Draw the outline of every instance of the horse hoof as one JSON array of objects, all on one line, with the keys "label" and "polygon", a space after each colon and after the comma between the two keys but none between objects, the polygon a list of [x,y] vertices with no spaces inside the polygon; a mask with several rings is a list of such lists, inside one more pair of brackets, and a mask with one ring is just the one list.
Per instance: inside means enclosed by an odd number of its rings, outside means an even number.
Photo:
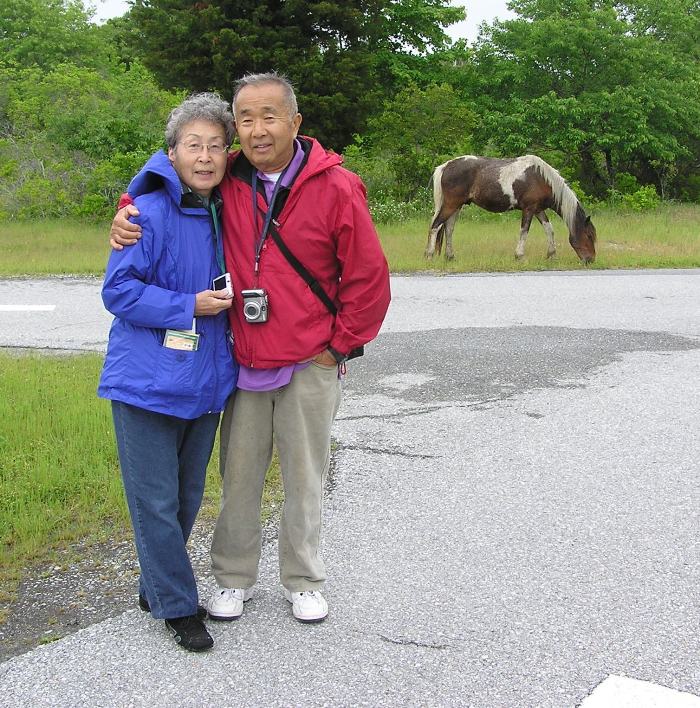
[{"label": "horse hoof", "polygon": [[556,251],[552,251],[547,253],[546,258],[549,259],[555,256],[556,255]]},{"label": "horse hoof", "polygon": [[515,257],[515,259],[519,261],[523,259],[524,258],[524,254],[520,254],[516,253],[514,257]]}]

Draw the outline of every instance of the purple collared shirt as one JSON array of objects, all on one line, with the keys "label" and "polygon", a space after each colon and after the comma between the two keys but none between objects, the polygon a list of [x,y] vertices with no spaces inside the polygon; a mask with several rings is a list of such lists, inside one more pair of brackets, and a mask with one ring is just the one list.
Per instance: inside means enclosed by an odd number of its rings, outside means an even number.
[{"label": "purple collared shirt", "polygon": [[[237,387],[243,390],[259,392],[275,390],[289,384],[295,371],[305,368],[309,365],[309,361],[270,369],[262,369],[252,368],[241,365],[239,371]],[[298,140],[294,140],[295,151],[293,157],[281,182],[279,187],[287,187],[294,179],[304,159],[304,152]],[[258,171],[257,175],[264,185],[268,204],[280,173],[270,176]],[[266,326],[263,324],[255,326]]]}]

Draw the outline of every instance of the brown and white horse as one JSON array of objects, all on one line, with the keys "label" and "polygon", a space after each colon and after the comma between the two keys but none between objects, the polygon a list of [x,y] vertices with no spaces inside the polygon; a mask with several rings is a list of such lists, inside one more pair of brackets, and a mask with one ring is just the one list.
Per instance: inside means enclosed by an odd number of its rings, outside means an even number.
[{"label": "brown and white horse", "polygon": [[472,203],[491,212],[502,212],[514,209],[522,209],[520,236],[515,253],[516,258],[523,258],[525,250],[525,243],[533,216],[542,224],[548,239],[547,258],[556,253],[553,228],[544,209],[553,209],[561,216],[569,231],[569,242],[585,265],[595,259],[596,230],[574,193],[556,170],[539,157],[532,155],[503,159],[472,156],[468,155],[451,160],[437,167],[433,174],[435,210],[428,237],[425,255],[428,259],[441,252],[443,235],[446,241],[445,256],[449,259],[454,258],[452,239],[455,222],[463,205]]}]

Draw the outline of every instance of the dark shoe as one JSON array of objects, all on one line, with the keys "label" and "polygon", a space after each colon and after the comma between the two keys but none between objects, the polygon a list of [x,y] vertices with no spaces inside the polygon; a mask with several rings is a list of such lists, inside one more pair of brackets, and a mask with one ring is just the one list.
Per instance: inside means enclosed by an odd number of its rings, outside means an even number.
[{"label": "dark shoe", "polygon": [[[143,595],[139,594],[138,603],[140,609],[144,612],[150,612],[150,606],[147,600]],[[207,612],[206,608],[201,605],[198,605],[196,615],[198,619],[203,620],[207,618]]]},{"label": "dark shoe", "polygon": [[180,646],[189,651],[197,652],[204,651],[212,647],[214,643],[203,622],[195,615],[185,617],[168,619],[165,620],[165,625],[173,634],[175,640]]}]

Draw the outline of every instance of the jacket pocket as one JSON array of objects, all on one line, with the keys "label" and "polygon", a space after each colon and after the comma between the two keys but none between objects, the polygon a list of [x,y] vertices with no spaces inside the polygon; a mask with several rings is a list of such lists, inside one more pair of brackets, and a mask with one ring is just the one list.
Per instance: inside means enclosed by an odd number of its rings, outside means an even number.
[{"label": "jacket pocket", "polygon": [[154,387],[156,391],[169,395],[182,396],[192,395],[195,391],[194,379],[194,359],[197,352],[177,350],[161,346],[158,357],[154,379]]}]

